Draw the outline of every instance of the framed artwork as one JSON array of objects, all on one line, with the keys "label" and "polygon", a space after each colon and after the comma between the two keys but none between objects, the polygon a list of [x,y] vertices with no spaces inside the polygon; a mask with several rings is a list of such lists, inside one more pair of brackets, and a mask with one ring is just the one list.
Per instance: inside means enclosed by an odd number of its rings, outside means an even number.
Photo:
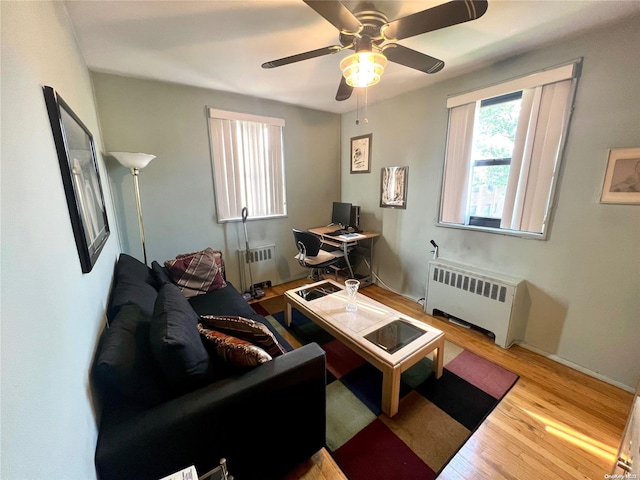
[{"label": "framed artwork", "polygon": [[608,162],[605,175],[600,203],[630,204],[640,204],[640,147],[636,148],[618,148],[609,150]]},{"label": "framed artwork", "polygon": [[383,167],[381,173],[381,182],[380,207],[406,209],[407,197],[408,173],[408,167]]},{"label": "framed artwork", "polygon": [[365,135],[351,138],[350,174],[359,173],[370,173],[371,169],[370,163],[371,159],[372,138],[372,134]]},{"label": "framed artwork", "polygon": [[110,234],[103,193],[101,186],[95,147],[92,134],[67,104],[55,91],[52,87],[44,86],[43,90],[59,162],[72,227],[83,273],[87,273],[91,271]]}]

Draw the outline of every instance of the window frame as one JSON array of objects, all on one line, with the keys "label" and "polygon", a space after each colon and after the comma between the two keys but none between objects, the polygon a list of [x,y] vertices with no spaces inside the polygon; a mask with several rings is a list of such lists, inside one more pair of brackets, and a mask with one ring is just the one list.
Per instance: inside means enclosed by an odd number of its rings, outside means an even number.
[{"label": "window frame", "polygon": [[[543,70],[478,89],[450,96],[447,100],[448,116],[448,124],[445,150],[448,149],[451,115],[454,107],[505,96],[526,89],[560,82],[566,80],[571,80],[568,97],[568,112],[564,119],[558,152],[555,163],[555,172],[551,181],[548,199],[546,205],[546,214],[542,232],[536,232],[487,226],[489,222],[475,221],[476,225],[469,224],[470,215],[467,215],[465,224],[442,221],[447,165],[447,152],[443,164],[440,188],[440,196],[437,208],[435,226],[475,231],[532,239],[547,240],[550,231],[554,207],[557,200],[556,195],[557,182],[562,166],[565,147],[574,106],[578,80],[581,72],[582,58],[578,58],[562,65]],[[484,219],[474,214],[473,217]],[[473,168],[471,160],[470,168]]]},{"label": "window frame", "polygon": [[[249,220],[259,219],[264,220],[287,217],[286,180],[285,171],[286,165],[284,147],[284,134],[285,120],[280,118],[262,116],[238,112],[222,110],[207,106],[208,118],[208,125],[214,196],[217,223],[242,222],[242,207],[236,212],[234,206],[227,204],[225,208],[232,210],[228,217],[221,210],[221,191],[216,172],[220,170],[234,170],[234,183],[242,184],[242,188],[247,188],[246,174],[252,172],[245,166],[245,170],[237,172],[238,165],[231,165],[226,158],[222,160],[223,165],[216,165],[219,156],[215,146],[214,120],[245,122],[259,124],[263,128],[275,127],[279,128],[279,145],[277,149],[279,169],[278,181],[280,188],[276,195],[281,206],[281,212],[263,214],[252,212],[251,206],[246,205],[249,211]],[[240,190],[233,196],[236,209],[242,203],[241,198],[242,194]],[[266,169],[271,165],[262,162],[259,168]],[[250,196],[258,196],[257,192],[253,191]],[[237,212],[237,216],[232,214]],[[244,158],[241,163],[245,162]]]}]

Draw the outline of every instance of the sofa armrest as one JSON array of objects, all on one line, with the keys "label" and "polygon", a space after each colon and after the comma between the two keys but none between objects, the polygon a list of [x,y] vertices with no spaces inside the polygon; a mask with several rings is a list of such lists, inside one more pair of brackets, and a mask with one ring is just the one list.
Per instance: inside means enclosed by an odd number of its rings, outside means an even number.
[{"label": "sofa armrest", "polygon": [[226,458],[230,472],[237,478],[276,478],[323,447],[325,443],[326,415],[326,399],[325,394],[326,376],[324,351],[316,344],[309,344],[274,359],[238,377],[221,381],[195,391],[117,423],[103,419],[96,448],[96,466],[100,480],[143,479],[157,479],[193,464],[201,474],[215,467],[221,458]]}]

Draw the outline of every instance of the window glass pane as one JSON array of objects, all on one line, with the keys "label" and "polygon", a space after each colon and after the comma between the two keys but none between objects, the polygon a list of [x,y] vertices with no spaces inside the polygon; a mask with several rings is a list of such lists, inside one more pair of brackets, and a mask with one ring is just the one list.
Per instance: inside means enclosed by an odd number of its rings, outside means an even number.
[{"label": "window glass pane", "polygon": [[521,99],[519,98],[514,100],[486,106],[482,106],[479,110],[478,119],[474,133],[472,156],[473,160],[507,158],[511,158],[515,141],[516,132],[520,111]]},{"label": "window glass pane", "polygon": [[509,175],[509,165],[498,165],[496,166],[474,166],[472,171],[471,190],[469,197],[468,215],[472,216],[478,216],[492,218],[501,218],[504,205],[507,183]]},{"label": "window glass pane", "polygon": [[502,215],[510,169],[509,164],[513,152],[521,104],[521,92],[515,95],[509,95],[504,102],[499,98],[483,102],[478,114],[474,132],[474,138],[472,148],[472,157],[474,164],[472,168],[467,216],[475,216],[500,219]]}]

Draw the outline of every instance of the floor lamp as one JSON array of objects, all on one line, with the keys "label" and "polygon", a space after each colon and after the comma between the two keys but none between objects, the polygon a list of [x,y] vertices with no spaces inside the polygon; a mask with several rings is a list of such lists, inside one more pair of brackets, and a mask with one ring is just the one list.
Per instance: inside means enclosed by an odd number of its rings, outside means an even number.
[{"label": "floor lamp", "polygon": [[157,156],[143,153],[117,152],[110,152],[109,155],[113,156],[120,164],[130,169],[133,179],[136,204],[137,208],[139,228],[145,266],[147,264],[147,258],[144,232],[142,211],[140,197],[138,181],[139,170],[144,168]]}]

